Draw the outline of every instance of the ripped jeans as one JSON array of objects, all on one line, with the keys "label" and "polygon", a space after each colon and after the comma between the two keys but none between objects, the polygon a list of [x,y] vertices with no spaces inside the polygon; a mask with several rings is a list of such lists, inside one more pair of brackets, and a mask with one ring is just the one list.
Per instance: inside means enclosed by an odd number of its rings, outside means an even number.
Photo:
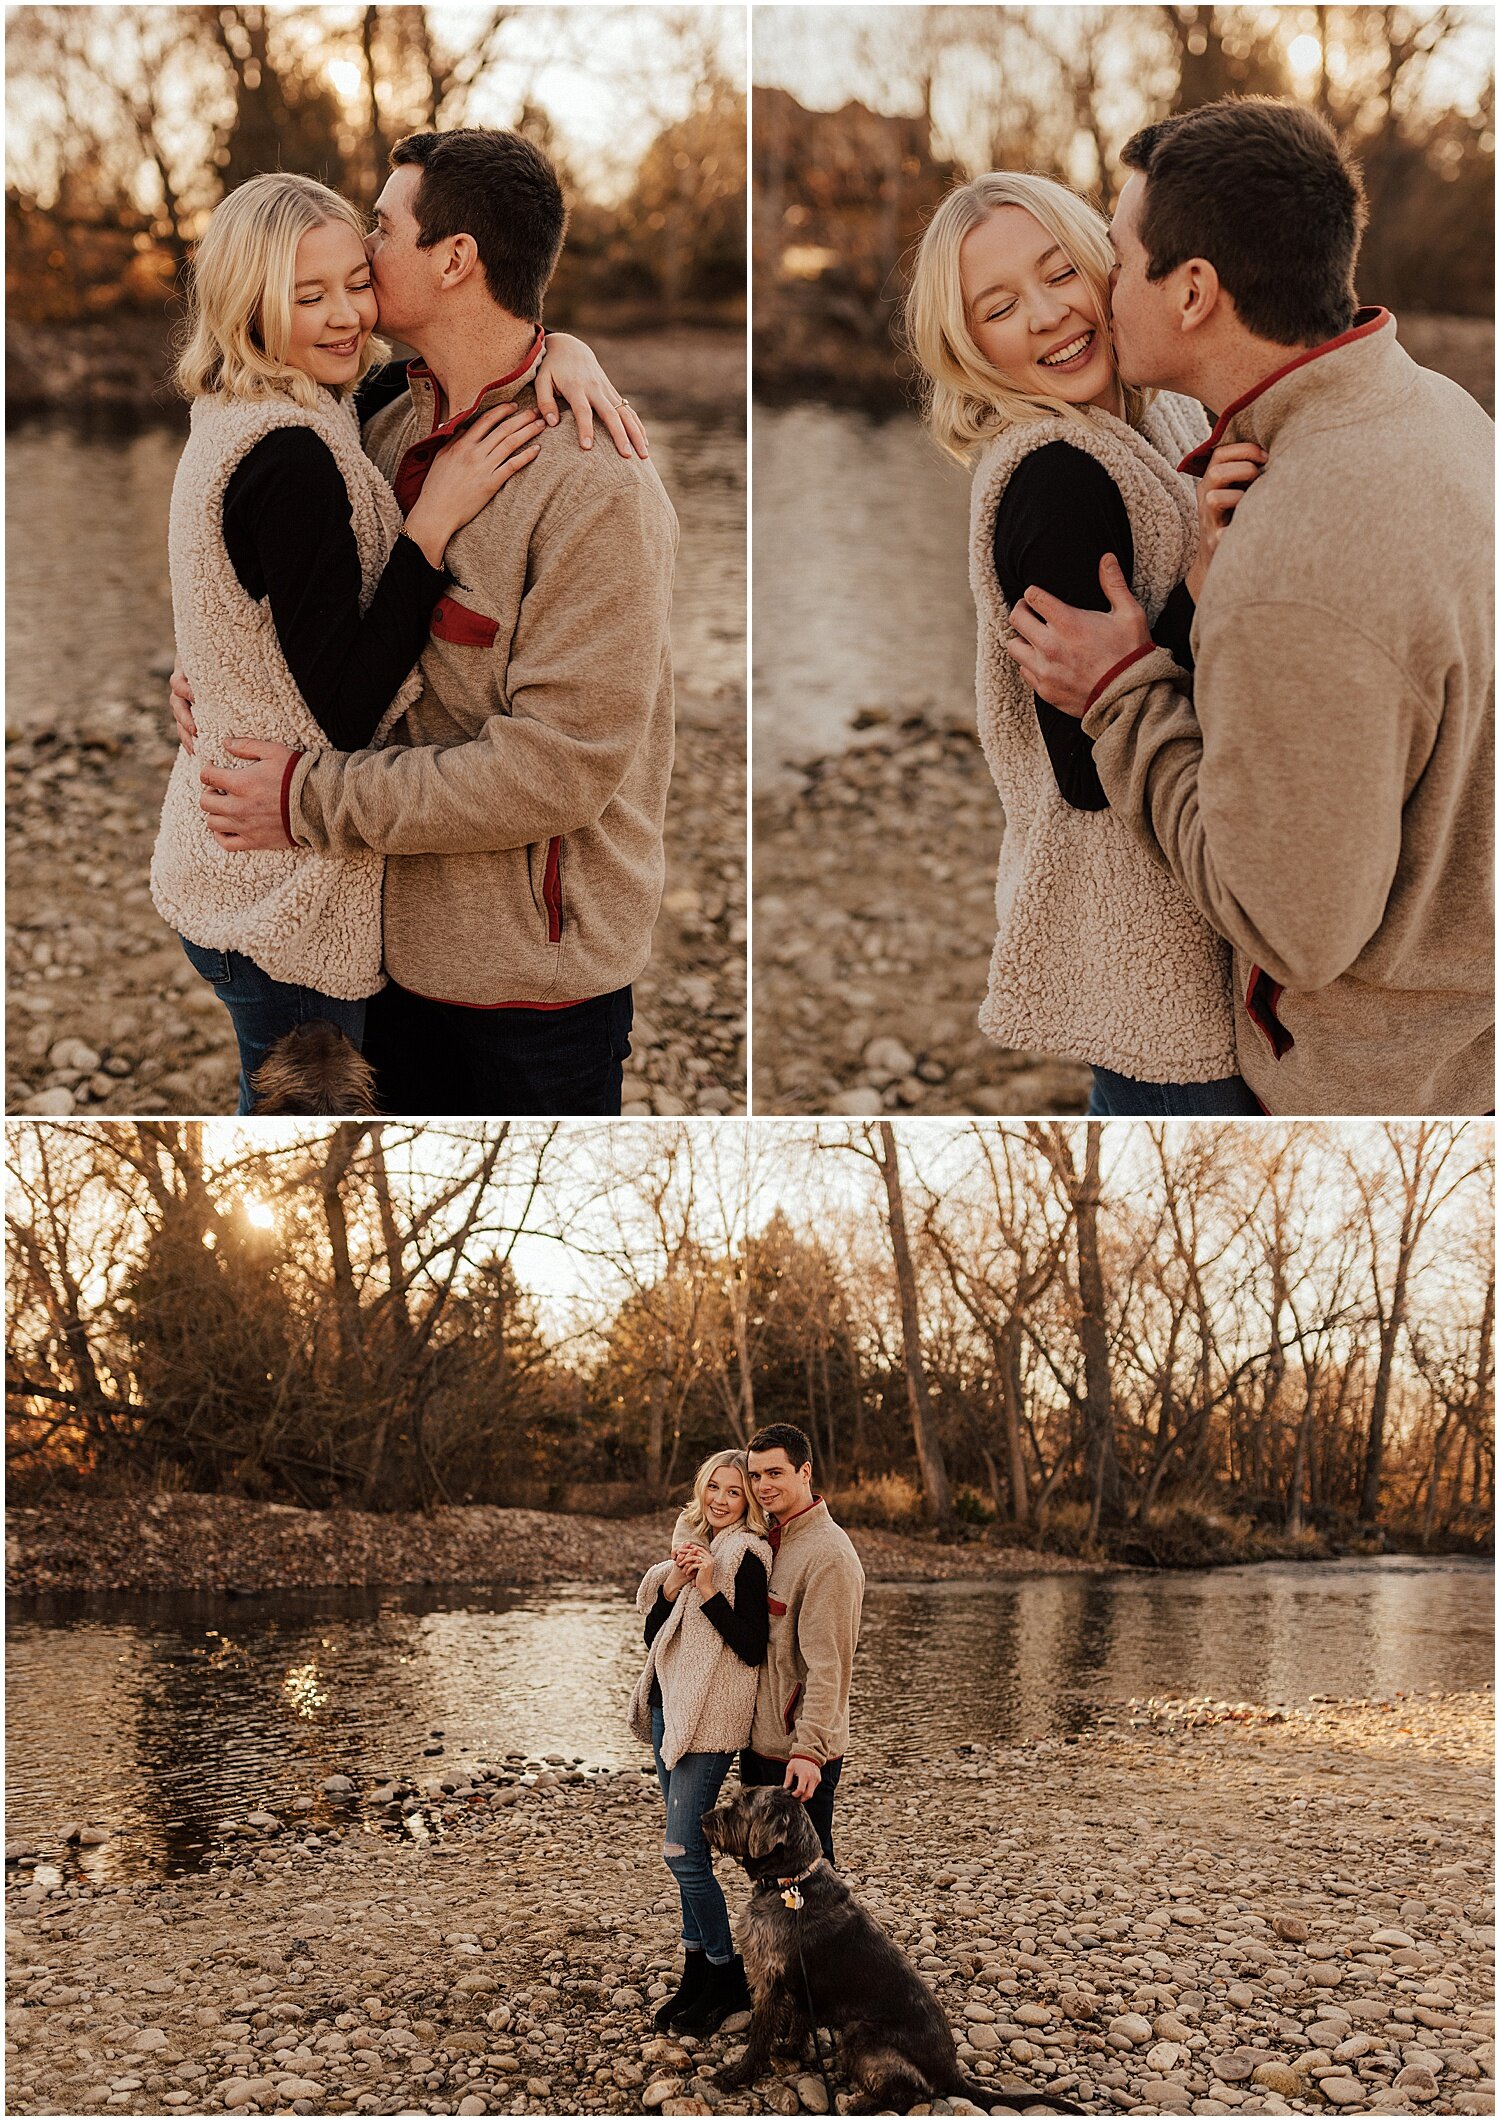
[{"label": "ripped jeans", "polygon": [[704,1950],[711,1964],[727,1965],[733,1957],[733,1944],[726,1900],[713,1872],[712,1854],[701,1833],[701,1818],[713,1805],[733,1759],[732,1752],[688,1753],[669,1770],[661,1758],[666,1724],[660,1700],[652,1702],[651,1721],[653,1754],[666,1809],[664,1858],[678,1885],[682,1910],[682,1939],[687,1948]]}]

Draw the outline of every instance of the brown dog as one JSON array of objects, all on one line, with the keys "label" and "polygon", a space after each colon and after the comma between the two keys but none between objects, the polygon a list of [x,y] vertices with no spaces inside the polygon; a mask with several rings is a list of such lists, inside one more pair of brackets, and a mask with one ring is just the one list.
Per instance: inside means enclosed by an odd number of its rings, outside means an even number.
[{"label": "brown dog", "polygon": [[710,1847],[740,1861],[755,1886],[739,1939],[754,2003],[746,2051],[739,2064],[718,2074],[721,2088],[742,2090],[764,2072],[778,2043],[799,2052],[813,2027],[841,2035],[842,2060],[857,2095],[849,2109],[853,2113],[905,2112],[939,2097],[963,2097],[986,2109],[1003,2104],[1072,2115],[1082,2112],[1043,2091],[998,2081],[980,2082],[962,2072],[951,2030],[936,1998],[885,1931],[862,1909],[826,1860],[803,1804],[786,1788],[753,1787],[705,1814],[701,1830]]},{"label": "brown dog", "polygon": [[314,1115],[371,1117],[376,1113],[374,1071],[338,1026],[319,1018],[297,1025],[277,1041],[250,1081],[255,1095],[253,1113],[264,1115]]}]

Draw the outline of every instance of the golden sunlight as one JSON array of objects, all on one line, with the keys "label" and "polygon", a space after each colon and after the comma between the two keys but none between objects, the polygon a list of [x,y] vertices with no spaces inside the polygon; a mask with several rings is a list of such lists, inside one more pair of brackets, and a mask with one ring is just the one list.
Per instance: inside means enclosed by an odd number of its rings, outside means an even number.
[{"label": "golden sunlight", "polygon": [[1288,60],[1294,75],[1307,80],[1317,73],[1322,61],[1322,47],[1319,39],[1315,34],[1303,33],[1292,39],[1288,49]]},{"label": "golden sunlight", "polygon": [[327,1694],[320,1682],[319,1669],[315,1660],[288,1670],[283,1680],[282,1690],[294,1713],[302,1719],[310,1720],[316,1717],[327,1701]]},{"label": "golden sunlight", "polygon": [[255,1228],[266,1229],[274,1228],[275,1216],[271,1207],[257,1199],[247,1199],[244,1204],[245,1212],[248,1220]]}]

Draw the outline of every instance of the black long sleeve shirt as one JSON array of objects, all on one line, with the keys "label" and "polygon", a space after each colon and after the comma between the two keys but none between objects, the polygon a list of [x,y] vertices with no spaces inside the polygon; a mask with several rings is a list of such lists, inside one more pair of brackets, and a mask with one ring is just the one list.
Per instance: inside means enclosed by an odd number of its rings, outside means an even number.
[{"label": "black long sleeve shirt", "polygon": [[[1127,510],[1119,490],[1098,459],[1060,439],[1033,451],[1015,467],[997,510],[993,538],[994,563],[1003,598],[1012,607],[1030,585],[1042,588],[1074,607],[1101,611],[1109,608],[1099,585],[1099,561],[1112,551],[1129,581],[1133,570],[1133,539]],[[1109,807],[1092,758],[1092,744],[1079,722],[1034,694],[1037,722],[1061,793],[1072,806],[1090,811]],[[1175,588],[1151,630],[1154,641],[1170,651],[1183,669],[1192,672],[1190,634],[1195,605],[1184,583]]]},{"label": "black long sleeve shirt", "polygon": [[433,612],[449,580],[409,537],[399,536],[366,611],[360,611],[361,570],[348,493],[333,453],[318,435],[306,427],[277,428],[246,453],[227,483],[223,509],[225,547],[243,589],[256,600],[266,599],[287,666],[315,720],[337,749],[356,750],[368,743],[381,717],[422,653]]},{"label": "black long sleeve shirt", "polygon": [[[702,1609],[730,1649],[747,1665],[757,1667],[766,1659],[769,1642],[768,1574],[758,1556],[746,1551],[735,1574],[733,1605],[720,1591],[703,1601]],[[673,1605],[659,1589],[656,1600],[646,1617],[644,1635],[649,1647],[670,1613]]]}]

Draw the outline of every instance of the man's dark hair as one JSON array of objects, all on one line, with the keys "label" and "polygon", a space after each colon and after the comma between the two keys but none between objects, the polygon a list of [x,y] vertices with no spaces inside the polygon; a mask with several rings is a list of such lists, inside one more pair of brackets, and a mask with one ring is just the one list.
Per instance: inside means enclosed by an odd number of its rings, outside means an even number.
[{"label": "man's dark hair", "polygon": [[463,128],[448,132],[411,134],[398,141],[389,154],[392,168],[415,164],[423,174],[412,205],[422,249],[464,233],[473,238],[489,291],[499,305],[518,318],[540,324],[544,295],[562,248],[567,216],[558,175],[544,152],[518,133],[495,129]]},{"label": "man's dark hair", "polygon": [[1246,329],[1279,345],[1318,345],[1350,328],[1356,308],[1354,266],[1367,215],[1361,177],[1328,123],[1309,109],[1268,98],[1226,98],[1148,126],[1130,137],[1122,161],[1147,179],[1139,230],[1150,280],[1158,281],[1193,256],[1211,263]]},{"label": "man's dark hair", "polygon": [[768,1452],[779,1448],[785,1450],[794,1468],[811,1463],[813,1455],[809,1438],[800,1428],[788,1423],[773,1423],[759,1430],[752,1436],[747,1447],[748,1452]]}]

